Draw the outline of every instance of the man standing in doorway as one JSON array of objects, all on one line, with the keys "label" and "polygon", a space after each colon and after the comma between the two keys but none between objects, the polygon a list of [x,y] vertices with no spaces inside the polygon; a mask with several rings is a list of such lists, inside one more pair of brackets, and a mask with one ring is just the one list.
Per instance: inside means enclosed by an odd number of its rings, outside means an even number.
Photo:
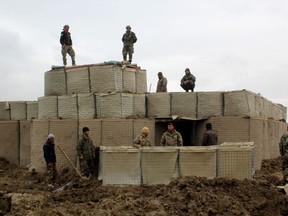
[{"label": "man standing in doorway", "polygon": [[126,32],[123,36],[122,38],[123,46],[122,52],[123,56],[123,60],[126,61],[127,59],[127,54],[129,54],[129,61],[131,64],[132,60],[132,56],[134,52],[134,48],[133,44],[136,43],[137,39],[137,38],[134,32],[131,31],[131,27],[132,26],[128,25],[126,27]]},{"label": "man standing in doorway", "polygon": [[157,88],[156,92],[167,92],[167,79],[163,76],[162,72],[159,72],[158,75],[158,79]]},{"label": "man standing in doorway", "polygon": [[69,31],[69,25],[64,25],[63,30],[61,33],[60,42],[62,46],[62,50],[61,51],[63,59],[63,65],[66,66],[67,64],[67,59],[66,57],[67,53],[71,56],[72,62],[72,66],[74,66],[76,65],[75,60],[75,53],[72,47],[72,42],[71,35]]},{"label": "man standing in doorway", "polygon": [[165,132],[163,134],[161,138],[160,145],[165,146],[183,146],[183,140],[181,134],[177,131],[175,130],[174,125],[171,121],[169,124],[168,122],[167,129],[169,129]]},{"label": "man standing in doorway", "polygon": [[202,142],[202,146],[206,146],[217,145],[218,139],[218,138],[217,134],[213,131],[212,130],[212,124],[208,122],[205,126],[206,126],[206,132],[204,132]]}]

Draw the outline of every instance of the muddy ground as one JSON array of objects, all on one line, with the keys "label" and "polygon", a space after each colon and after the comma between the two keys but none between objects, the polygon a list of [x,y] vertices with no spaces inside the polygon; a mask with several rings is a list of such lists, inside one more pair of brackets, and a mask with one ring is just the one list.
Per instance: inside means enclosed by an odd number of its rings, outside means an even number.
[{"label": "muddy ground", "polygon": [[[239,215],[266,216],[288,215],[288,195],[286,195],[284,190],[277,189],[274,185],[283,185],[281,170],[281,158],[264,161],[261,170],[256,172],[255,180],[245,180],[241,181],[234,179],[219,178],[211,179],[196,177],[190,177],[180,178],[173,181],[168,185],[146,186],[148,185],[136,186],[102,186],[100,181],[96,178],[92,178],[88,181],[84,181],[76,177],[72,171],[66,170],[60,174],[56,182],[53,186],[48,184],[45,175],[31,172],[25,168],[18,167],[7,162],[4,158],[0,158],[0,215],[38,215],[53,216],[57,215],[61,216],[68,215],[116,215],[141,215],[154,216],[191,215],[208,216],[217,215],[222,216]],[[69,182],[66,187],[59,188]]]}]

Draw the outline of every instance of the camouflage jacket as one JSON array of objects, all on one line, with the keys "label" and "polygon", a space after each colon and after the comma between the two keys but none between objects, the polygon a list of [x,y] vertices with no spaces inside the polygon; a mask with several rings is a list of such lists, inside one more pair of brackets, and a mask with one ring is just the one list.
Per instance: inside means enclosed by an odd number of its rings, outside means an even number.
[{"label": "camouflage jacket", "polygon": [[133,147],[140,148],[138,147],[147,146],[151,146],[150,139],[150,137],[148,136],[144,137],[141,133],[141,135],[138,135],[133,142]]},{"label": "camouflage jacket", "polygon": [[94,145],[93,146],[93,142],[90,138],[86,139],[82,134],[81,136],[78,143],[76,150],[77,150],[77,155],[78,157],[83,156],[84,161],[85,160],[89,160],[94,158],[95,156],[95,151],[96,149]]},{"label": "camouflage jacket", "polygon": [[282,136],[279,144],[280,154],[282,157],[287,157],[288,159],[288,133],[287,133]]},{"label": "camouflage jacket", "polygon": [[158,80],[157,87],[156,93],[157,92],[167,92],[167,79],[164,77],[162,77],[162,78]]},{"label": "camouflage jacket", "polygon": [[129,33],[128,31],[123,35],[122,39],[122,43],[123,41],[124,45],[133,45],[135,42],[136,44],[137,38],[134,32],[130,31]]},{"label": "camouflage jacket", "polygon": [[185,74],[181,80],[181,84],[183,84],[184,81],[190,81],[193,85],[195,83],[196,79],[196,77],[190,73],[186,74]]},{"label": "camouflage jacket", "polygon": [[181,134],[174,129],[173,131],[169,132],[168,130],[163,134],[161,138],[160,145],[165,146],[183,146],[183,142]]}]

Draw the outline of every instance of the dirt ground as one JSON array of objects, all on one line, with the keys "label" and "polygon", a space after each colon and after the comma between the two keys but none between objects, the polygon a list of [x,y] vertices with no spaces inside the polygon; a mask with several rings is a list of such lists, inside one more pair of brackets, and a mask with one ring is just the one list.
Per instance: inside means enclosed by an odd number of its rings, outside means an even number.
[{"label": "dirt ground", "polygon": [[28,169],[15,166],[9,163],[4,158],[0,158],[0,215],[34,215],[53,216],[57,215],[61,216],[72,215],[98,215],[102,216],[115,215],[135,215],[160,216],[187,215],[210,216],[214,215],[225,216],[236,215],[269,216],[288,215],[288,197],[283,190],[277,189],[274,185],[283,185],[281,170],[281,158],[263,161],[261,170],[255,173],[255,180],[245,180],[241,181],[234,179],[218,178],[210,179],[198,177],[190,177],[180,178],[173,181],[168,185],[160,185],[150,186],[146,185],[138,186],[102,186],[100,181],[96,178],[92,178],[88,181],[84,181],[76,177],[74,173],[69,169],[62,171],[53,187],[47,183],[46,176],[38,173],[32,173]]}]

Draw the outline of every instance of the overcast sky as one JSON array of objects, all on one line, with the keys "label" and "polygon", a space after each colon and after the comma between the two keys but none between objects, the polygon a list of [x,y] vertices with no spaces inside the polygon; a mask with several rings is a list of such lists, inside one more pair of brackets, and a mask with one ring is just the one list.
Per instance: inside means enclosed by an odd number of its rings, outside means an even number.
[{"label": "overcast sky", "polygon": [[[259,94],[272,101],[288,107],[288,0],[152,0],[139,1],[135,0],[84,0],[80,1],[56,0],[45,1],[35,0],[2,0],[0,10],[0,71],[1,75],[0,88],[1,92],[0,101],[25,100],[36,100],[44,95],[44,73],[50,69],[52,65],[62,65],[61,48],[59,41],[60,34],[65,24],[69,24],[75,52],[77,65],[97,63],[112,60],[122,61],[122,36],[125,32],[125,26],[130,24],[138,39],[134,47],[135,51],[132,61],[147,70],[148,88],[152,83],[151,92],[155,92],[157,81],[157,74],[160,70],[168,80],[168,91],[183,91],[179,84],[186,67],[197,77],[195,91],[229,91],[246,89]],[[70,56],[67,64],[71,64]]]}]

